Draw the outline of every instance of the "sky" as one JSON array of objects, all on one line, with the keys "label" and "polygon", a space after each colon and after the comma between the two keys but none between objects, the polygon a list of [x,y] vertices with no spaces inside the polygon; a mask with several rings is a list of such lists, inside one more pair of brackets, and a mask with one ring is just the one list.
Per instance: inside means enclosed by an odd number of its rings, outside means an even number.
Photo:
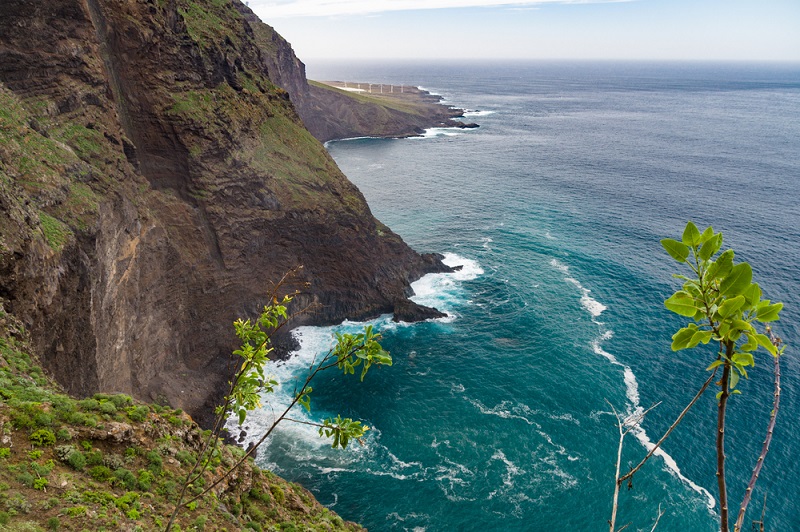
[{"label": "sky", "polygon": [[249,0],[248,5],[292,44],[298,57],[305,62],[321,59],[589,59],[800,61],[800,0],[419,0]]}]

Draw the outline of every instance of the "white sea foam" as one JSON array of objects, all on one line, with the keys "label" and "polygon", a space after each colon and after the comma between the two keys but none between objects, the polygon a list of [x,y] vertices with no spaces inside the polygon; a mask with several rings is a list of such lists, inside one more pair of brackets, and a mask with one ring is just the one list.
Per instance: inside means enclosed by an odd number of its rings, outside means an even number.
[{"label": "white sea foam", "polygon": [[478,117],[487,116],[495,113],[495,111],[489,110],[469,110],[465,112],[464,113],[464,117]]},{"label": "white sea foam", "polygon": [[451,137],[461,135],[463,131],[461,128],[455,127],[446,128],[440,127],[436,127],[427,129],[420,135],[418,136],[409,137],[409,139],[428,139],[443,136]]},{"label": "white sea foam", "polygon": [[[594,353],[607,359],[611,364],[621,367],[623,371],[623,381],[625,385],[626,397],[630,403],[627,414],[629,418],[638,418],[645,411],[640,404],[640,398],[636,376],[629,366],[619,361],[614,355],[603,349],[602,343],[613,337],[613,330],[603,330],[603,323],[596,320],[607,307],[589,296],[590,291],[581,285],[579,281],[573,277],[569,276],[569,267],[553,258],[549,264],[565,275],[564,280],[574,285],[580,290],[581,296],[580,302],[582,306],[592,317],[593,322],[601,329],[601,333],[591,344]],[[715,506],[715,499],[708,491],[683,475],[676,461],[660,447],[654,454],[662,458],[668,471],[685,483],[693,490],[706,498],[709,510]],[[641,424],[637,423],[631,431],[640,443],[649,451],[655,447]]]},{"label": "white sea foam", "polygon": [[457,318],[454,312],[456,306],[468,303],[461,282],[473,280],[485,272],[477,261],[459,256],[453,253],[444,253],[443,263],[452,267],[461,266],[461,270],[450,273],[444,273],[428,274],[410,285],[416,294],[410,300],[425,306],[434,307],[449,315],[436,321],[451,322]]}]

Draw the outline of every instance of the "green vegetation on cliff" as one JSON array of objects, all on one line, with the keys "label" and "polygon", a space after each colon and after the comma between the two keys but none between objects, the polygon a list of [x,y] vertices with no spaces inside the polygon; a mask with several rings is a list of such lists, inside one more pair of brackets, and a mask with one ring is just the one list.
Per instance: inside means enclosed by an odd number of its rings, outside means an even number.
[{"label": "green vegetation on cliff", "polygon": [[[178,498],[181,485],[197,459],[205,433],[183,412],[166,406],[139,403],[126,395],[96,394],[80,401],[67,395],[43,372],[30,352],[26,329],[0,307],[0,492],[0,529],[9,531],[66,530],[162,530]],[[185,508],[176,522],[182,530],[294,530],[323,531],[360,529],[318,504],[305,489],[258,468],[248,459],[219,489]],[[240,459],[244,453],[239,447],[225,446],[216,452],[208,471],[191,484],[190,493],[200,493],[208,481]]]}]

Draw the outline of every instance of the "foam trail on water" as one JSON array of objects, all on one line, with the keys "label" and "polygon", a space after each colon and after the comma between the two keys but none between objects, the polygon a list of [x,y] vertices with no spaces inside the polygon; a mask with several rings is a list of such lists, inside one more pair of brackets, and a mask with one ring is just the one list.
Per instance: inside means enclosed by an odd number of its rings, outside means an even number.
[{"label": "foam trail on water", "polygon": [[[612,364],[622,368],[627,400],[630,404],[628,411],[628,417],[638,417],[645,411],[640,404],[640,399],[637,379],[631,368],[617,359],[614,355],[604,350],[602,346],[603,342],[613,337],[613,331],[605,330],[591,343],[594,353],[605,358]],[[596,320],[608,307],[589,296],[590,291],[581,285],[579,281],[570,275],[569,267],[555,259],[551,259],[550,265],[565,275],[564,280],[576,286],[581,293],[580,304],[592,317],[592,321],[602,329],[603,323]],[[669,472],[676,476],[693,490],[707,499],[707,505],[709,509],[713,509],[716,503],[712,494],[682,474],[677,462],[660,447],[654,454],[662,458]],[[639,422],[631,431],[649,453],[655,446]]]}]

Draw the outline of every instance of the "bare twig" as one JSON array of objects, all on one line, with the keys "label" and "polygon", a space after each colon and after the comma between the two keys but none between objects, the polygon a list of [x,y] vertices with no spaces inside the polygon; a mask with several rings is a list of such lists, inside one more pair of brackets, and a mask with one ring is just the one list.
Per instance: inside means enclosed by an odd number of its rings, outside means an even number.
[{"label": "bare twig", "polygon": [[633,468],[626,474],[619,478],[617,482],[620,484],[625,481],[631,479],[636,472],[647,462],[681,421],[691,408],[699,399],[713,380],[716,374],[716,367],[712,373],[702,386],[698,392],[660,439],[647,454],[638,465]]},{"label": "bare twig", "polygon": [[[646,410],[631,415],[623,419],[613,406],[606,398],[606,401],[611,408],[616,419],[619,432],[619,440],[616,463],[614,493],[613,498],[611,519],[608,521],[610,526],[610,532],[620,532],[615,530],[615,526],[618,507],[619,490],[621,483],[619,480],[623,446],[625,436],[633,430],[643,420],[646,415],[660,404],[660,402],[655,404]],[[623,530],[629,525],[625,525],[619,531]]]},{"label": "bare twig", "polygon": [[654,532],[656,529],[660,520],[660,519],[664,514],[664,512],[661,507],[661,504],[659,504],[658,513],[656,520],[652,527],[650,532]]},{"label": "bare twig", "polygon": [[[780,396],[781,392],[780,379],[780,353],[774,357],[774,391],[773,406],[768,424],[766,437],[763,443],[762,448],[753,471],[744,496],[734,528],[735,532],[740,532],[742,527],[746,511],[751,499],[753,490],[765,460],[773,435],[776,419],[780,404]],[[780,348],[781,339],[775,336],[770,327],[767,327],[767,332],[773,344],[776,348]],[[761,524],[763,528],[763,514]]]}]

